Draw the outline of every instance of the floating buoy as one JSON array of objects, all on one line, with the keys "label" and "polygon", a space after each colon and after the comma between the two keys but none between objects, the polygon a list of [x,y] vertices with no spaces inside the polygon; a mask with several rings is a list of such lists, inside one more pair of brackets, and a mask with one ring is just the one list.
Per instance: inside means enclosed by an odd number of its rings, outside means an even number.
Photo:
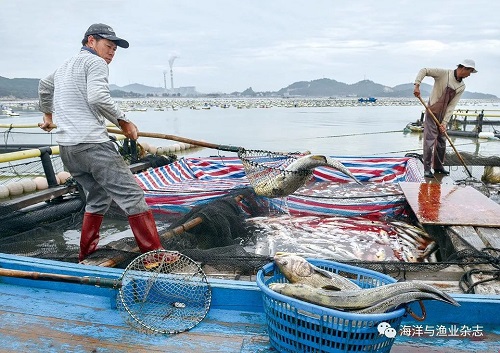
[{"label": "floating buoy", "polygon": [[481,179],[484,182],[493,184],[500,183],[500,166],[485,166],[483,175]]},{"label": "floating buoy", "polygon": [[181,148],[179,144],[175,144],[172,146],[174,149],[174,151],[180,151],[181,149]]},{"label": "floating buoy", "polygon": [[68,172],[66,171],[62,171],[58,173],[56,179],[59,178],[59,183],[62,184],[66,183],[66,182],[71,176],[72,175]]},{"label": "floating buoy", "polygon": [[140,142],[140,146],[145,150],[143,151],[149,151],[150,145],[146,142]]},{"label": "floating buoy", "polygon": [[479,132],[478,137],[478,138],[487,139],[491,139],[495,138],[495,136],[493,132]]},{"label": "floating buoy", "polygon": [[165,153],[166,152],[164,147],[161,147],[161,146],[157,148],[156,153],[156,154],[161,155]]},{"label": "floating buoy", "polygon": [[4,185],[0,185],[0,198],[5,198],[9,197],[10,193],[8,187]]},{"label": "floating buoy", "polygon": [[17,196],[22,194],[23,192],[23,187],[21,183],[19,182],[11,182],[6,185],[9,190],[10,195],[13,196]]},{"label": "floating buoy", "polygon": [[23,192],[26,193],[30,193],[36,191],[36,186],[35,182],[31,179],[25,179],[20,182],[23,188]]},{"label": "floating buoy", "polygon": [[47,178],[41,177],[35,177],[33,180],[35,183],[37,187],[37,190],[44,190],[48,188],[48,183],[46,179]]},{"label": "floating buoy", "polygon": [[158,148],[156,146],[152,145],[150,145],[148,151],[153,154],[157,154],[157,152]]}]

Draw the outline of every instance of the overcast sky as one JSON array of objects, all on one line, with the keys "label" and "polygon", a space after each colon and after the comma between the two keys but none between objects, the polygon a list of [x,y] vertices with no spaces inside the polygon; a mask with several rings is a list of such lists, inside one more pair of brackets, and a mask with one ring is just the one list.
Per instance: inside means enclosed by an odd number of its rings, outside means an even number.
[{"label": "overcast sky", "polygon": [[[366,79],[389,86],[412,82],[421,67],[454,68],[464,58],[474,59],[479,72],[466,79],[467,91],[495,94],[500,97],[500,2],[492,0],[455,1],[429,0],[408,1],[286,0],[120,0],[0,0],[0,75],[9,78],[42,78],[52,72],[66,59],[79,51],[84,33],[91,23],[102,22],[112,26],[118,35],[130,42],[130,49],[119,48],[110,68],[110,83],[122,86],[135,83],[158,87],[164,87],[164,71],[168,70],[166,88],[170,88],[169,58],[177,57],[173,63],[174,87],[193,86],[201,93],[242,91],[251,86],[256,91],[276,91],[294,82],[328,78],[350,84]],[[431,78],[423,81],[432,84]]]}]

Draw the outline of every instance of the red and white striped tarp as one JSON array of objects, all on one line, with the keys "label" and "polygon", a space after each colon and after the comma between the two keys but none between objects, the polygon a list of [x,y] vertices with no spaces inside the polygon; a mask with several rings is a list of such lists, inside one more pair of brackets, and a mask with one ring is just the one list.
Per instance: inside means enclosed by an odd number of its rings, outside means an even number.
[{"label": "red and white striped tarp", "polygon": [[[210,158],[183,158],[169,165],[151,169],[135,175],[137,181],[145,193],[146,200],[153,210],[168,213],[186,213],[194,207],[224,196],[235,190],[250,187],[241,162],[237,157],[212,157]],[[268,199],[270,207],[288,211],[292,214],[337,215],[373,215],[393,213],[402,207],[403,201],[377,197],[369,198],[366,194],[360,198],[340,200],[338,196],[329,198],[327,193],[324,197],[313,196],[298,192],[284,199]],[[363,183],[386,183],[393,184],[404,181],[422,181],[418,168],[418,160],[408,157],[334,157],[342,163]],[[348,183],[353,182],[350,178],[337,170],[326,167],[320,167],[315,169],[312,182],[300,190],[325,183]]]}]

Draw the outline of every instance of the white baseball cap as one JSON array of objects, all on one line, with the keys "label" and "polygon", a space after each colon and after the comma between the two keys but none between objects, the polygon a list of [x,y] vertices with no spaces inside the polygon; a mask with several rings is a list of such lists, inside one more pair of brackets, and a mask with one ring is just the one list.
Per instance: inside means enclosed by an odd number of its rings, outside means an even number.
[{"label": "white baseball cap", "polygon": [[471,68],[474,70],[471,72],[475,73],[479,72],[475,69],[475,61],[470,59],[465,59],[458,65],[461,65],[467,68]]}]

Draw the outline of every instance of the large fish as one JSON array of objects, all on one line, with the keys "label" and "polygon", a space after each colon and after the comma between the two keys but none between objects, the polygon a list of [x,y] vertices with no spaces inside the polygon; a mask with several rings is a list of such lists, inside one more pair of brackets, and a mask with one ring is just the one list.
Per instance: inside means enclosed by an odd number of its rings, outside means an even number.
[{"label": "large fish", "polygon": [[367,314],[384,313],[391,310],[399,307],[402,305],[410,303],[415,301],[428,299],[442,301],[459,307],[458,303],[454,304],[450,303],[437,295],[433,293],[423,292],[418,292],[412,291],[406,293],[398,294],[372,306],[359,310],[352,311],[361,314]]},{"label": "large fish", "polygon": [[322,166],[327,166],[335,169],[349,176],[359,184],[361,184],[351,172],[340,162],[332,158],[321,155],[307,155],[299,158],[285,168],[283,172],[272,178],[266,178],[262,181],[252,185],[255,191],[258,195],[272,198],[277,197],[284,197],[293,193],[307,182],[312,177],[314,168]]},{"label": "large fish", "polygon": [[[423,299],[434,299],[442,301],[455,306],[459,305],[455,300],[445,293],[427,284],[416,281],[408,281],[406,282],[398,282],[367,289],[336,291],[326,290],[319,288],[315,288],[305,284],[277,283],[270,284],[269,288],[281,294],[311,303],[330,308],[342,310],[352,310],[369,313],[384,312],[392,307],[416,300]],[[403,301],[408,299],[408,302]]]},{"label": "large fish", "polygon": [[286,278],[291,283],[302,283],[316,288],[320,288],[330,290],[351,290],[360,289],[360,287],[347,278],[329,271],[322,269],[311,264],[307,260],[300,256],[292,254],[285,254],[277,253],[274,257],[275,263]]}]

